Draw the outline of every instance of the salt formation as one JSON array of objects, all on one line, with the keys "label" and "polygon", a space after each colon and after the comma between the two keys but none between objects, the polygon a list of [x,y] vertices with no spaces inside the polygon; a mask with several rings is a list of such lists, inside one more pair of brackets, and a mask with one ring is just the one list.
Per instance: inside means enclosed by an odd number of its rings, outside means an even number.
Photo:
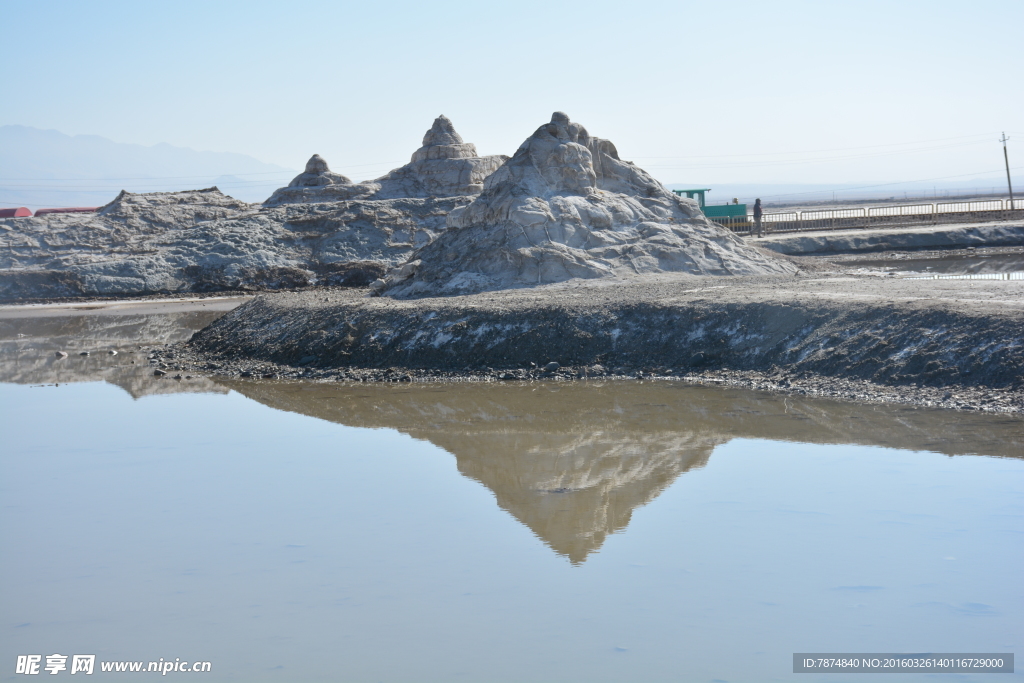
[{"label": "salt formation", "polygon": [[307,163],[304,172],[290,182],[289,187],[312,187],[336,184],[351,184],[351,180],[341,174],[331,172],[326,161],[318,154],[314,154]]},{"label": "salt formation", "polygon": [[448,118],[442,115],[438,117],[423,138],[422,146],[413,155],[410,163],[393,171],[373,182],[380,186],[373,198],[437,196],[441,197],[475,195],[482,191],[484,180],[509,159],[506,155],[479,156],[474,144],[464,142]]},{"label": "salt formation", "polygon": [[295,288],[314,284],[364,287],[443,230],[448,212],[468,202],[469,198],[409,198],[365,202],[299,203],[270,208],[238,201],[212,188],[198,191],[137,194],[122,192],[114,201],[92,214],[56,214],[40,218],[0,219],[0,300],[79,296],[137,295],[154,293]]},{"label": "salt formation", "polygon": [[304,172],[295,177],[288,186],[277,190],[264,204],[269,207],[287,203],[342,201],[370,194],[371,189],[363,184],[355,184],[346,176],[331,171],[325,159],[318,154],[314,154],[307,163]]},{"label": "salt formation", "polygon": [[474,145],[465,143],[444,116],[436,119],[410,163],[373,182],[355,183],[340,173],[333,172],[321,155],[312,155],[304,171],[260,206],[244,203],[224,195],[216,189],[138,194],[124,192],[97,213],[0,220],[0,243],[9,248],[0,252],[0,300],[91,295],[127,295],[172,292],[295,288],[315,284],[365,287],[443,231],[448,213],[469,203],[482,187],[483,179],[508,159],[504,156],[478,157]]},{"label": "salt formation", "polygon": [[513,157],[486,179],[482,194],[466,207],[454,210],[447,219],[447,230],[374,287],[394,297],[453,294],[557,282],[570,279],[680,272],[703,275],[742,275],[796,272],[792,266],[750,245],[704,217],[695,201],[677,197],[635,164],[621,160],[612,142],[590,136],[582,125],[571,122],[564,113],[558,112],[521,145]]},{"label": "salt formation", "polygon": [[309,160],[305,172],[294,179],[288,187],[279,189],[265,202],[265,206],[277,206],[288,203],[337,201],[352,200],[377,200],[401,198],[452,197],[478,194],[483,188],[484,179],[501,166],[509,157],[502,155],[479,157],[474,144],[463,141],[448,118],[442,115],[438,117],[424,136],[422,145],[413,155],[409,163],[373,181],[353,183],[343,175],[330,172],[325,161],[318,154]]}]

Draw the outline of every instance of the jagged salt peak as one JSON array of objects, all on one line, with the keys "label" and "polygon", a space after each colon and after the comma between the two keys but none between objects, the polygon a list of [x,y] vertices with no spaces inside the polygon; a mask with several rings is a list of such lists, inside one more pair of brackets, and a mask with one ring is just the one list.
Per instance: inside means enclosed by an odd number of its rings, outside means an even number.
[{"label": "jagged salt peak", "polygon": [[442,114],[437,117],[430,128],[425,134],[422,142],[422,146],[449,145],[464,144],[464,140],[455,130],[451,120]]},{"label": "jagged salt peak", "polygon": [[305,168],[305,173],[310,174],[320,174],[330,170],[326,160],[318,154],[314,154],[307,162]]},{"label": "jagged salt peak", "polygon": [[299,174],[289,183],[288,187],[318,187],[330,185],[349,185],[353,182],[344,175],[330,171],[327,161],[318,154],[314,154],[307,162],[303,173]]},{"label": "jagged salt peak", "polygon": [[466,159],[477,158],[477,151],[474,143],[465,143],[460,135],[456,132],[452,123],[446,116],[442,115],[436,118],[431,127],[424,136],[422,146],[412,156],[410,164],[418,164],[429,161],[449,159]]}]

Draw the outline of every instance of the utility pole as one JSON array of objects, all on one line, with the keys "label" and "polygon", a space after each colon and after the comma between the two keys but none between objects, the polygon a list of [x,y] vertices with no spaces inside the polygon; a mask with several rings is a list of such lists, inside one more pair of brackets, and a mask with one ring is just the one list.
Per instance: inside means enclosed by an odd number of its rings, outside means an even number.
[{"label": "utility pole", "polygon": [[1012,184],[1008,159],[1007,147],[1006,143],[1009,139],[1003,131],[1002,137],[1000,141],[1003,143],[1004,151],[1004,158],[1006,169],[1010,201],[1010,211],[1014,210],[1015,206],[1013,197]]}]

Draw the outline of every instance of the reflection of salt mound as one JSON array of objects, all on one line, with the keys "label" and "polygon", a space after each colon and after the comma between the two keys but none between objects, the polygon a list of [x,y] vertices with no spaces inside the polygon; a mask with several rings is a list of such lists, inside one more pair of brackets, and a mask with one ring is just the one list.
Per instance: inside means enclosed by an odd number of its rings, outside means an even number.
[{"label": "reflection of salt mound", "polygon": [[[173,343],[181,341],[222,315],[223,311],[208,310],[145,314],[116,314],[102,310],[70,315],[36,315],[21,318],[9,317],[0,320],[0,382],[19,384],[61,384],[102,381],[121,387],[134,398],[157,394],[184,393],[227,393],[227,389],[206,378],[194,376],[187,380],[156,377],[139,345]],[[54,354],[61,349],[71,355],[61,358]],[[117,355],[107,354],[110,349],[119,350]],[[87,357],[79,355],[83,351],[91,352]]]},{"label": "reflection of salt mound", "polygon": [[[574,434],[560,438],[547,434],[543,442],[530,444],[531,438],[520,439],[517,449],[488,449],[488,439],[484,435],[478,448],[468,447],[456,453],[459,471],[466,476],[479,481],[494,492],[498,505],[523,523],[556,552],[578,565],[602,546],[607,536],[627,528],[634,510],[651,502],[683,473],[704,466],[717,443],[715,439],[689,433],[625,434],[597,432],[588,435]],[[515,439],[515,434],[504,434],[505,438]]]},{"label": "reflection of salt mound", "polygon": [[[275,409],[297,413],[353,427],[393,429],[431,443],[456,456],[458,472],[490,488],[499,506],[527,526],[552,549],[577,564],[601,548],[608,536],[626,529],[633,511],[653,501],[682,474],[704,467],[715,447],[736,438],[830,444],[849,443],[913,450],[932,450],[951,455],[984,452],[1001,457],[1024,458],[1024,437],[1019,429],[1008,439],[1006,430],[991,430],[993,416],[964,416],[951,423],[943,413],[906,409],[879,412],[876,406],[669,383],[591,382],[546,384],[520,383],[407,384],[345,385],[219,380],[232,390]],[[680,525],[699,524],[700,520],[678,520]]]},{"label": "reflection of salt mound", "polygon": [[755,248],[705,218],[694,201],[678,198],[636,165],[620,160],[612,142],[590,136],[581,125],[570,122],[566,115],[557,111],[549,124],[543,125],[520,146],[513,158],[487,178],[482,194],[467,207],[450,213],[447,232],[413,256],[410,263],[390,276],[386,285],[393,296],[456,293],[556,282],[578,277],[587,278],[666,272],[681,272],[704,275],[741,275],[794,272],[791,266]]},{"label": "reflection of salt mound", "polygon": [[695,429],[679,416],[679,406],[651,408],[650,386],[626,386],[625,391],[579,385],[563,388],[523,385],[487,386],[461,386],[457,392],[428,386],[404,389],[370,386],[364,388],[228,381],[230,388],[273,408],[305,414],[351,426],[395,429],[438,446],[455,455],[459,472],[491,489],[499,506],[528,527],[548,546],[577,565],[601,547],[608,536],[626,529],[634,510],[651,502],[683,473],[705,466],[714,447],[726,440],[702,425]]},{"label": "reflection of salt mound", "polygon": [[377,180],[355,184],[343,175],[330,172],[325,161],[317,154],[311,158],[304,173],[299,175],[285,188],[279,189],[265,202],[266,206],[295,203],[342,201],[353,199],[374,200],[401,198],[453,197],[478,194],[482,190],[484,179],[502,165],[508,158],[503,155],[479,157],[473,143],[464,143],[448,118],[439,116],[424,137],[422,147],[413,154],[410,163],[392,171]]}]

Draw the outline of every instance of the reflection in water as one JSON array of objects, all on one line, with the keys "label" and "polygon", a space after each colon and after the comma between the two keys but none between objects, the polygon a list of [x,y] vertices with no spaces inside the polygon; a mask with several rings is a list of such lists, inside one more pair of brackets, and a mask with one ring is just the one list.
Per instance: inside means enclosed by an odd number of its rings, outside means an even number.
[{"label": "reflection in water", "polygon": [[[1019,563],[1024,421],[1003,416],[810,400],[668,382],[347,385],[204,379],[224,395],[189,394],[137,402],[98,382],[67,386],[63,382],[101,379],[123,385],[135,395],[199,385],[154,378],[137,345],[182,338],[205,321],[177,314],[141,318],[138,309],[26,322],[0,308],[0,380],[63,383],[59,389],[0,385],[0,411],[6,419],[0,455],[0,544],[13,550],[0,568],[4,587],[2,661],[31,652],[96,652],[101,661],[153,660],[171,655],[213,661],[215,680],[650,681],[789,680],[789,658],[795,649],[963,648],[965,643],[1010,652],[1020,633]],[[1000,456],[1005,459],[949,457],[914,450]],[[534,542],[504,509],[547,544]],[[71,354],[57,363],[55,349]]]},{"label": "reflection in water", "polygon": [[[82,307],[58,309],[0,309],[0,381],[19,384],[59,384],[88,381],[105,381],[122,388],[135,398],[153,394],[188,392],[222,392],[226,391],[205,377],[179,381],[155,377],[141,346],[182,341],[221,316],[240,300],[226,299],[203,303],[150,305],[166,312],[135,312],[139,305]],[[56,357],[58,350],[69,355],[64,358]]]},{"label": "reflection in water", "polygon": [[[1019,419],[984,415],[959,415],[951,421],[947,411],[858,405],[663,382],[590,382],[584,383],[355,385],[215,380],[201,377],[184,380],[154,377],[141,345],[181,341],[217,318],[238,302],[228,300],[197,311],[194,304],[158,307],[159,314],[104,307],[57,316],[37,309],[30,318],[0,311],[0,382],[43,384],[102,380],[117,385],[136,398],[157,393],[236,391],[268,406],[355,427],[391,428],[430,442],[455,455],[460,473],[491,489],[499,506],[532,530],[545,544],[577,565],[601,547],[608,535],[626,528],[635,509],[652,501],[684,472],[704,466],[715,447],[736,438],[823,443],[854,443],[956,455],[974,453],[1019,458],[1024,451]],[[56,358],[57,350],[67,351],[68,358]]]},{"label": "reflection in water", "polygon": [[272,382],[223,381],[223,385],[268,406],[355,427],[392,428],[441,447],[455,456],[459,471],[492,490],[499,506],[524,524],[554,550],[576,564],[601,547],[607,535],[626,528],[633,510],[652,501],[684,472],[704,466],[715,447],[736,438],[835,444],[850,443],[959,455],[976,454],[1024,458],[1024,432],[1019,419],[999,416],[959,414],[951,421],[949,411],[870,406],[830,401],[797,399],[746,391],[692,386],[671,382],[606,382],[534,384],[374,385],[361,386]]}]

